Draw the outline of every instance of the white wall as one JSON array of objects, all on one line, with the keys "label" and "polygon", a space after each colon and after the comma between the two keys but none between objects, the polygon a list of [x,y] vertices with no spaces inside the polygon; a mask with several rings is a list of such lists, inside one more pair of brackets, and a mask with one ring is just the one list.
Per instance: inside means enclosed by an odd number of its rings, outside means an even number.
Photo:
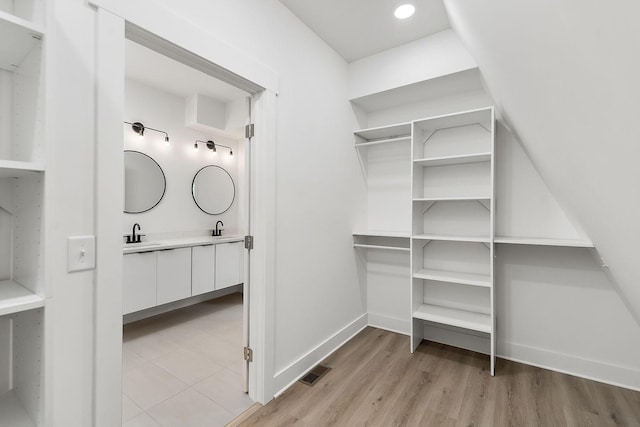
[{"label": "white wall", "polygon": [[516,245],[498,245],[496,253],[496,296],[498,323],[497,331],[498,355],[527,363],[640,390],[640,329],[596,261],[589,253],[588,249],[573,248],[531,247]]},{"label": "white wall", "polygon": [[520,2],[445,0],[451,23],[479,65],[488,87],[510,126],[516,133],[549,187],[571,216],[575,217],[593,240],[616,281],[621,297],[636,319],[640,319],[640,273],[637,267],[637,238],[640,234],[640,198],[635,197],[640,176],[637,160],[640,154],[640,127],[638,98],[640,94],[640,59],[636,54],[640,41],[636,23],[640,10],[640,2],[629,0],[616,2],[614,6],[604,2],[571,0],[559,2],[549,0]]},{"label": "white wall", "polygon": [[[130,234],[134,223],[140,223],[142,233],[147,235],[146,239],[160,238],[188,234],[203,234],[215,228],[215,223],[220,219],[224,224],[224,233],[228,235],[241,233],[239,210],[240,200],[244,197],[238,175],[238,164],[243,162],[242,142],[190,129],[185,126],[185,99],[136,81],[127,80],[125,87],[125,118],[132,122],[138,121],[148,126],[165,131],[169,134],[171,143],[167,146],[164,141],[164,134],[146,130],[143,141],[128,125],[124,124],[124,149],[143,152],[153,158],[164,171],[166,182],[166,189],[164,197],[158,205],[149,211],[137,214],[123,214],[123,234]],[[194,175],[205,165],[217,165],[228,171],[233,178],[236,189],[235,199],[229,210],[219,215],[209,215],[201,211],[192,198],[191,187]],[[215,154],[201,144],[197,151],[192,148],[195,140],[210,140],[232,147],[235,154],[229,157],[227,149],[220,147]]]}]

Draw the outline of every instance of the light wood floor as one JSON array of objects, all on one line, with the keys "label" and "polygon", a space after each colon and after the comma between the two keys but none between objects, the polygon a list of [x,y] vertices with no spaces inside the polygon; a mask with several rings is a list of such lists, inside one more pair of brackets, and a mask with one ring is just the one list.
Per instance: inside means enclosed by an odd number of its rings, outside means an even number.
[{"label": "light wood floor", "polygon": [[238,425],[245,426],[426,426],[518,426],[574,426],[579,427],[640,426],[640,393],[513,362],[498,360],[495,378],[488,374],[488,356],[435,343],[423,342],[414,354],[409,354],[409,337],[373,328],[367,328],[325,361],[333,369],[312,387],[297,383],[276,399],[256,411]]}]

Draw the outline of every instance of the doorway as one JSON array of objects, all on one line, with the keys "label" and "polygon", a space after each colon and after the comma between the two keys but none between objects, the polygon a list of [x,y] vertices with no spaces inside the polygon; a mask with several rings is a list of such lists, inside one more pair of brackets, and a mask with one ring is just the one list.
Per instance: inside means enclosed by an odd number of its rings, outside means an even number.
[{"label": "doorway", "polygon": [[125,176],[123,226],[123,426],[155,421],[166,425],[174,417],[189,425],[201,419],[222,426],[254,403],[248,395],[249,372],[244,349],[249,347],[248,252],[244,247],[244,236],[249,234],[250,170],[250,150],[244,127],[250,123],[251,98],[249,93],[128,38],[125,42],[125,60],[123,140]]},{"label": "doorway", "polygon": [[278,91],[278,76],[272,70],[186,21],[160,9],[156,10],[153,19],[147,19],[144,7],[101,0],[90,0],[97,10],[96,51],[96,167],[95,171],[96,193],[96,256],[97,268],[95,278],[94,418],[96,426],[112,425],[114,414],[120,414],[122,407],[121,369],[122,365],[122,265],[123,255],[122,232],[122,213],[124,165],[122,145],[113,142],[122,140],[124,113],[124,59],[125,37],[136,42],[251,93],[255,136],[253,140],[250,170],[251,209],[247,216],[250,232],[255,238],[249,268],[252,283],[249,318],[252,324],[248,340],[253,351],[253,362],[249,364],[249,397],[263,404],[274,396],[274,338],[273,325],[275,274],[275,238],[273,230],[275,219],[275,185],[276,99]]}]

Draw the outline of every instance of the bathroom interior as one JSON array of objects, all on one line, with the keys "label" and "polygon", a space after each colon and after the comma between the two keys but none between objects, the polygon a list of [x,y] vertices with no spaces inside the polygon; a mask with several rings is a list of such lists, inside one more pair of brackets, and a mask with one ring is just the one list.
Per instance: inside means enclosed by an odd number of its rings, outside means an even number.
[{"label": "bathroom interior", "polygon": [[245,128],[250,116],[250,94],[140,44],[126,40],[125,96],[123,138],[125,180],[123,228],[123,424],[144,412],[156,417],[188,409],[188,401],[210,399],[220,410],[211,416],[221,422],[227,422],[254,403],[247,395],[248,371],[243,352],[248,336],[245,293],[244,236],[247,230],[247,184],[245,171],[249,160],[245,144]]}]

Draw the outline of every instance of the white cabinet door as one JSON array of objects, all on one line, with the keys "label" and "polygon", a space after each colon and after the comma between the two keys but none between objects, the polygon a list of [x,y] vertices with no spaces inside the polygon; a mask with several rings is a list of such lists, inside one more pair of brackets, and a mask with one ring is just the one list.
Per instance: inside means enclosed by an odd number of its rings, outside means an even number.
[{"label": "white cabinet door", "polygon": [[206,246],[198,246],[192,247],[192,295],[194,296],[213,291],[214,289],[215,269],[215,245],[208,245]]},{"label": "white cabinet door", "polygon": [[157,268],[157,304],[159,305],[186,298],[191,297],[191,248],[181,248],[158,251]]},{"label": "white cabinet door", "polygon": [[216,245],[215,280],[215,289],[222,289],[234,285],[242,283],[243,279],[242,269],[243,265],[242,261],[243,257],[243,242],[234,242],[232,243],[224,243]]},{"label": "white cabinet door", "polygon": [[123,314],[126,314],[152,307],[156,305],[156,252],[147,252],[145,253],[135,253],[124,255],[123,260]]}]

